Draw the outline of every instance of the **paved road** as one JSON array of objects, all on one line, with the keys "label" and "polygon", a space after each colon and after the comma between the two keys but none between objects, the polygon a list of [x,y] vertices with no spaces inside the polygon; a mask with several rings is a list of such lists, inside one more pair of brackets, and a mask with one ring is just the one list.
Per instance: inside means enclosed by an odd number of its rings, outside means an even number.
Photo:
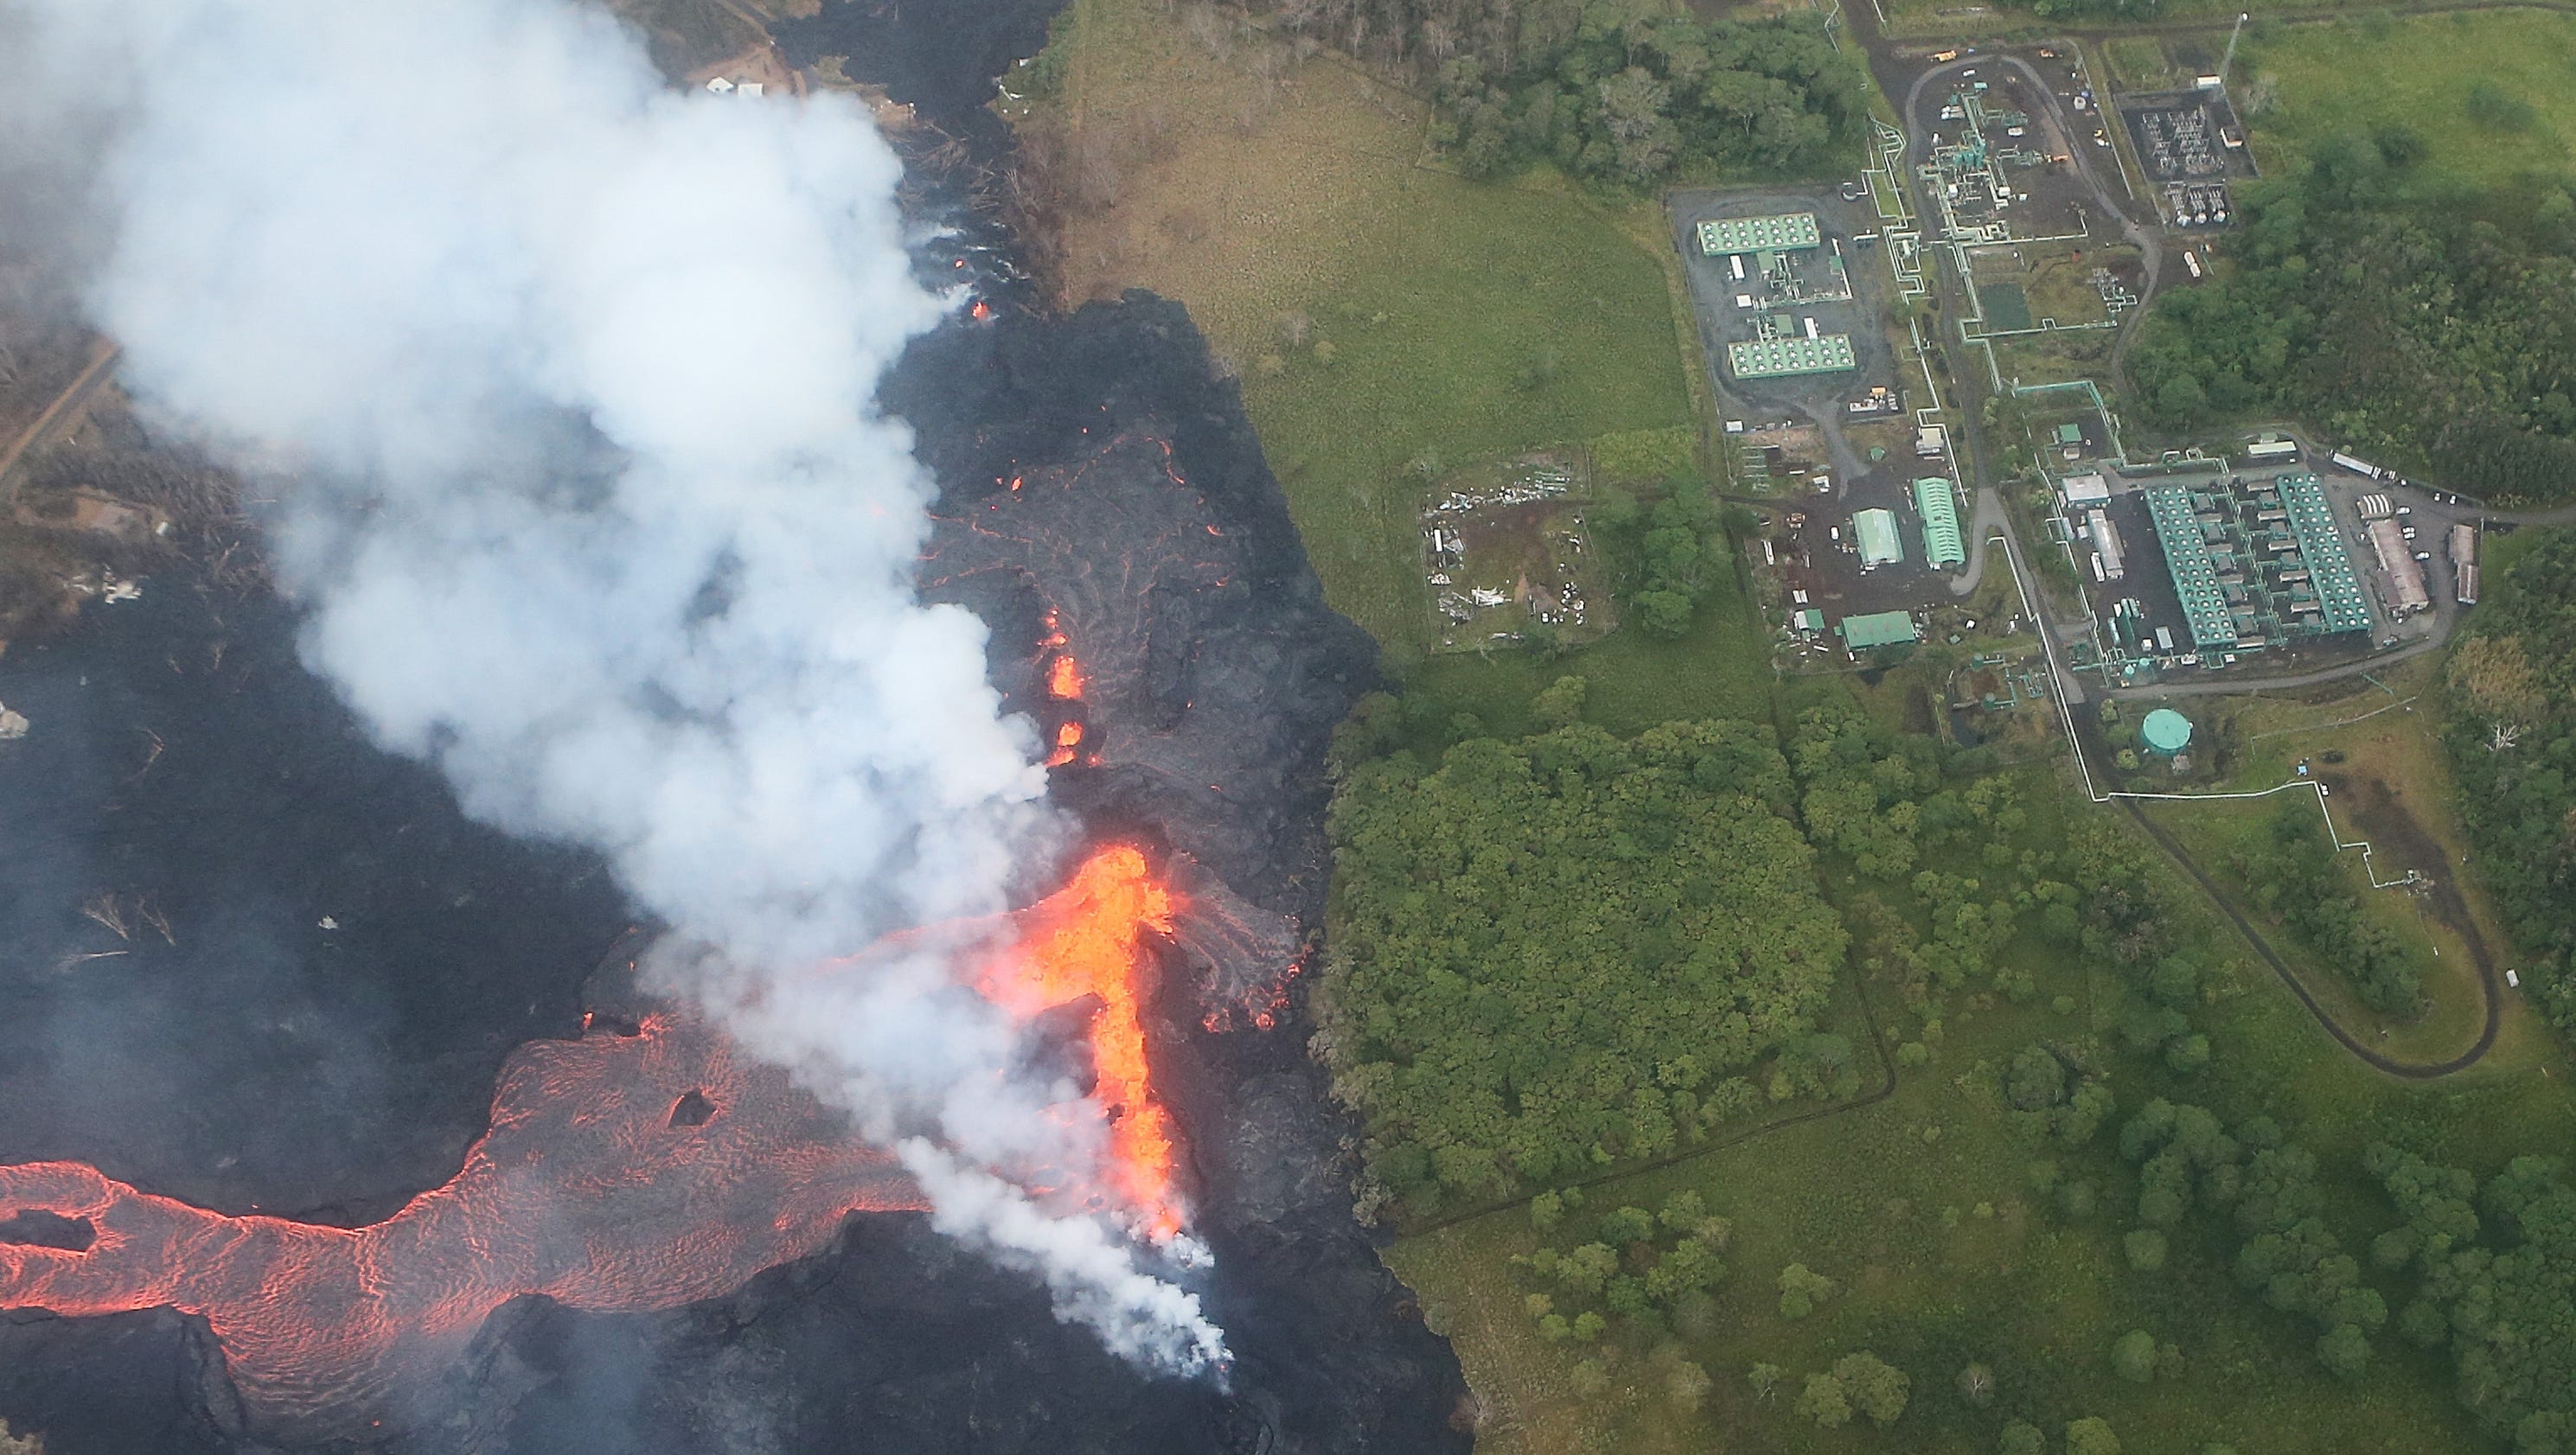
[{"label": "paved road", "polygon": [[2272,946],[2170,834],[2146,815],[2134,800],[2121,799],[2121,807],[2174,860],[2224,914],[2250,946],[2331,1037],[2362,1061],[2385,1074],[2408,1080],[2432,1080],[2464,1070],[2486,1056],[2499,1036],[2503,992],[2488,947],[2472,922],[2461,925],[2479,976],[2483,1001],[2483,1025],[2478,1039],[2465,1052],[2436,1064],[2398,1061],[2363,1043],[2331,1016]]}]

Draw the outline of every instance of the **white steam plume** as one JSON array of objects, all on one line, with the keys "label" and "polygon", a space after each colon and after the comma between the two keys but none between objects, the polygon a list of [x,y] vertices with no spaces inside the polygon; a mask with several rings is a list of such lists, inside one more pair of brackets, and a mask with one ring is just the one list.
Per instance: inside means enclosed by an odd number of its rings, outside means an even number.
[{"label": "white steam plume", "polygon": [[669,92],[626,30],[559,0],[0,0],[0,18],[33,33],[7,69],[0,121],[23,140],[78,114],[113,123],[101,189],[116,240],[89,293],[99,324],[125,344],[129,385],[243,460],[291,466],[275,545],[285,579],[311,609],[303,649],[389,747],[438,762],[471,812],[513,831],[596,846],[639,900],[713,953],[672,957],[750,1045],[791,1062],[880,1138],[926,1133],[951,1153],[908,1152],[947,1227],[1042,1273],[1062,1309],[1141,1358],[1185,1370],[1221,1357],[1218,1333],[1088,1216],[1054,1222],[990,1173],[1093,1164],[1102,1126],[1009,1077],[1010,1027],[933,967],[893,960],[854,980],[801,971],[907,925],[1002,910],[1011,877],[1060,847],[1027,721],[1004,716],[984,677],[984,628],[965,611],[920,605],[911,585],[932,485],[872,396],[883,370],[946,306],[912,278],[893,194],[900,165],[858,106],[829,95],[797,103]]}]

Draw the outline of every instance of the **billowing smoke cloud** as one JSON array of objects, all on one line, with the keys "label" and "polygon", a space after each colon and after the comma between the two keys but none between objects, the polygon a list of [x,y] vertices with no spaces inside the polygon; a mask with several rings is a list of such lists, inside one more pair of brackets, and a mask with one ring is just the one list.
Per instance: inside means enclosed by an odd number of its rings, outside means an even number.
[{"label": "billowing smoke cloud", "polygon": [[1179,1369],[1205,1366],[1222,1347],[1192,1299],[1142,1269],[1139,1249],[1089,1216],[1048,1216],[1008,1181],[1098,1158],[1100,1119],[1048,1106],[1070,1090],[1011,1077],[1012,1028],[920,955],[834,978],[802,968],[902,927],[1003,909],[1018,876],[1062,848],[1027,721],[1004,716],[984,677],[982,625],[959,609],[921,606],[911,586],[931,485],[872,391],[903,345],[952,306],[914,280],[893,195],[900,165],[860,109],[840,98],[752,101],[667,90],[626,31],[563,0],[19,0],[14,23],[34,30],[1,118],[27,134],[75,113],[110,122],[100,193],[114,240],[90,291],[95,319],[124,344],[135,392],[280,484],[275,548],[285,580],[311,606],[304,651],[389,747],[439,763],[473,813],[518,832],[594,845],[694,949],[659,963],[728,1014],[744,1040],[795,1065],[875,1136],[905,1143],[948,1228],[1042,1274],[1060,1305],[1129,1353]]}]

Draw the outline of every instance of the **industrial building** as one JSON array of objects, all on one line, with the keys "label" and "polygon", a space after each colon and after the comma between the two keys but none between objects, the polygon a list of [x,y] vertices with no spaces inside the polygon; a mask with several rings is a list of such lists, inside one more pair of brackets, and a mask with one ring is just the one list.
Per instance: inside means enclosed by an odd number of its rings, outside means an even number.
[{"label": "industrial building", "polygon": [[2471,605],[2477,601],[2479,592],[2478,531],[2474,525],[2461,521],[2453,525],[2448,534],[2448,555],[2454,567],[2455,599],[2460,605]]},{"label": "industrial building", "polygon": [[1873,570],[1880,566],[1898,564],[1904,559],[1897,520],[1893,512],[1882,507],[1859,511],[1853,518],[1857,546],[1863,571]]},{"label": "industrial building", "polygon": [[1697,225],[1698,240],[1704,255],[1712,257],[1755,252],[1814,249],[1822,245],[1821,231],[1815,213],[1801,213],[1733,219],[1704,220]]},{"label": "industrial building", "polygon": [[2125,577],[2125,556],[2117,530],[2105,509],[2097,507],[2087,511],[2087,529],[2096,551],[2099,579],[2106,582],[2119,582]]},{"label": "industrial building", "polygon": [[2291,640],[2370,628],[2369,608],[2316,474],[2301,472],[2265,479],[2150,484],[2143,494],[2196,650],[2226,651],[2262,648]]},{"label": "industrial building", "polygon": [[2391,614],[2401,618],[2430,607],[2431,600],[2424,573],[2404,535],[2404,526],[2393,517],[2371,521],[2367,526],[2369,538],[2382,569],[2389,581],[2394,598],[2389,604]]},{"label": "industrial building", "polygon": [[2372,622],[2358,578],[2352,567],[2318,474],[2306,471],[2279,475],[2273,482],[2302,556],[2312,576],[2313,594],[2321,608],[2325,631],[2368,630]]},{"label": "industrial building", "polygon": [[1967,559],[1951,483],[1944,477],[1928,477],[1914,481],[1913,491],[1915,502],[1922,517],[1926,561],[1936,569],[1948,569],[1965,565]]},{"label": "industrial building", "polygon": [[1857,368],[1857,357],[1849,335],[1829,334],[1818,336],[1786,336],[1731,342],[1727,346],[1729,370],[1739,380],[1773,378],[1847,371]]},{"label": "industrial building", "polygon": [[2058,484],[2067,507],[2075,507],[2107,504],[2111,494],[2106,477],[2098,471],[2064,476]]},{"label": "industrial building", "polygon": [[1920,631],[1913,617],[1907,611],[1894,610],[1872,614],[1845,617],[1836,628],[1850,650],[1857,652],[1883,646],[1909,644],[1920,640]]},{"label": "industrial building", "polygon": [[2236,646],[2238,636],[2213,558],[2196,517],[2190,492],[2178,485],[2152,485],[2143,493],[2196,649],[2205,651]]}]

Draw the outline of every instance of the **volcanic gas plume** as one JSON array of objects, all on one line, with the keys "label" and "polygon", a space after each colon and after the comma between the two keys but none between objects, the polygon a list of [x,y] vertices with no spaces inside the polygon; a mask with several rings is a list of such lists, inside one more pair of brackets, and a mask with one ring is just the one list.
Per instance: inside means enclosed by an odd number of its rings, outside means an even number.
[{"label": "volcanic gas plume", "polygon": [[1051,1081],[1014,1074],[1017,1029],[932,952],[880,959],[836,980],[799,969],[910,927],[998,913],[1058,875],[1076,833],[1046,801],[1048,760],[1073,768],[1091,748],[1077,713],[1043,739],[988,680],[985,623],[915,592],[933,482],[875,393],[909,343],[968,304],[917,279],[898,160],[854,98],[679,94],[661,82],[630,31],[572,1],[22,0],[31,35],[0,49],[0,145],[42,147],[74,124],[98,123],[67,155],[103,155],[88,188],[110,244],[87,291],[95,322],[124,346],[124,383],[161,424],[194,434],[276,498],[268,540],[281,582],[303,610],[302,651],[386,748],[437,764],[469,813],[511,831],[596,849],[671,940],[645,964],[658,989],[706,1007],[745,1050],[781,1063],[879,1143],[897,1147],[948,1227],[1043,1275],[1061,1307],[1146,1364],[1189,1372],[1221,1358],[1220,1334],[1158,1269],[1185,1244],[1168,1201],[1136,1209],[1149,1248],[1036,1189],[1123,1176],[1155,1136],[1124,1041],[1099,1056],[1102,1097],[1068,1103]]},{"label": "volcanic gas plume", "polygon": [[[687,1007],[657,1007],[629,1033],[596,1023],[579,1040],[531,1042],[505,1063],[493,1100],[491,1130],[471,1148],[458,1175],[380,1223],[348,1230],[261,1216],[225,1216],[130,1188],[81,1163],[0,1166],[0,1225],[34,1214],[57,1220],[50,1246],[0,1242],[0,1307],[38,1307],[78,1317],[169,1305],[207,1319],[253,1421],[270,1437],[313,1440],[360,1429],[406,1389],[441,1373],[492,1311],[532,1293],[580,1309],[655,1310],[722,1295],[764,1270],[822,1248],[849,1212],[925,1209],[922,1191],[888,1151],[859,1141],[847,1121]],[[1169,1233],[1180,1225],[1169,1120],[1150,1090],[1138,1009],[1153,943],[1170,932],[1179,906],[1136,848],[1114,845],[1091,854],[1064,889],[1010,919],[974,979],[979,990],[1025,1023],[1055,1008],[1097,1001],[1088,1029],[1104,1098],[1117,1116],[1112,1185],[1089,1192]]]}]

